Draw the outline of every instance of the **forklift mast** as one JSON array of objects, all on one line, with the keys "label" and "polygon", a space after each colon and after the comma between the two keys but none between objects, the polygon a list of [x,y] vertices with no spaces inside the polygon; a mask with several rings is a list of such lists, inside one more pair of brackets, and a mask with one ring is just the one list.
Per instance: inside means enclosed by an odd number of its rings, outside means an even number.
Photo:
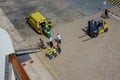
[{"label": "forklift mast", "polygon": [[92,21],[88,21],[88,32],[90,32],[90,34],[93,30],[93,26]]}]

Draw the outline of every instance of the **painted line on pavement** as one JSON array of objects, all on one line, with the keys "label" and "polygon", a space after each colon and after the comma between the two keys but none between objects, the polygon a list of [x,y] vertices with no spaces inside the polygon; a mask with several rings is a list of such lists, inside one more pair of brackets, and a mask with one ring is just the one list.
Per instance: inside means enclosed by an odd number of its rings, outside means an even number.
[{"label": "painted line on pavement", "polygon": [[112,4],[117,6],[120,7],[120,1],[118,0],[106,0],[111,3],[112,3]]}]

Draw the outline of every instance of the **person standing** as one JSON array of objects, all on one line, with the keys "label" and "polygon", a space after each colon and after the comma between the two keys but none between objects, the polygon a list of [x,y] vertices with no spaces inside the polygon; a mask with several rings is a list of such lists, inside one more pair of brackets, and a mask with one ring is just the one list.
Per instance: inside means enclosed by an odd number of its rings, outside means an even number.
[{"label": "person standing", "polygon": [[61,49],[59,44],[57,44],[57,51],[60,55],[61,52]]},{"label": "person standing", "polygon": [[46,57],[47,55],[50,60],[55,57],[53,55],[52,53],[52,49],[50,48],[48,48],[48,53],[47,51]]},{"label": "person standing", "polygon": [[52,37],[49,38],[49,42],[51,49],[53,46]]},{"label": "person standing", "polygon": [[105,9],[105,18],[108,18],[108,9]]},{"label": "person standing", "polygon": [[57,50],[53,45],[52,49],[52,53],[54,56],[55,58],[57,55]]},{"label": "person standing", "polygon": [[40,47],[43,49],[47,48],[46,47],[43,40],[40,38]]},{"label": "person standing", "polygon": [[57,43],[61,44],[61,35],[59,34],[57,34]]}]

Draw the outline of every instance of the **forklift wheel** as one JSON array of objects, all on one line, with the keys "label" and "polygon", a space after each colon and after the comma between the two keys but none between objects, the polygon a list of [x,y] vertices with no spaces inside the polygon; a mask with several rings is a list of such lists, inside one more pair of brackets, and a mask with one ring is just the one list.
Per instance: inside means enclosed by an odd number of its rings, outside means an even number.
[{"label": "forklift wheel", "polygon": [[106,32],[108,31],[108,28],[107,28],[103,31]]},{"label": "forklift wheel", "polygon": [[94,38],[98,36],[98,33],[94,33],[94,32],[89,35],[91,36],[89,37]]},{"label": "forklift wheel", "polygon": [[93,36],[94,38],[98,36],[98,33],[94,33]]}]

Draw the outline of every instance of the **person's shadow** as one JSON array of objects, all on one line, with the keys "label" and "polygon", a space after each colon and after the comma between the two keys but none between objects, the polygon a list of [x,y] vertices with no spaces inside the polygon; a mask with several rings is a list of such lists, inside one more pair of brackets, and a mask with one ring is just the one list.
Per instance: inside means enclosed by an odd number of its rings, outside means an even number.
[{"label": "person's shadow", "polygon": [[50,48],[50,42],[46,42],[46,43]]},{"label": "person's shadow", "polygon": [[53,40],[57,43],[58,43],[58,40],[56,39]]}]

